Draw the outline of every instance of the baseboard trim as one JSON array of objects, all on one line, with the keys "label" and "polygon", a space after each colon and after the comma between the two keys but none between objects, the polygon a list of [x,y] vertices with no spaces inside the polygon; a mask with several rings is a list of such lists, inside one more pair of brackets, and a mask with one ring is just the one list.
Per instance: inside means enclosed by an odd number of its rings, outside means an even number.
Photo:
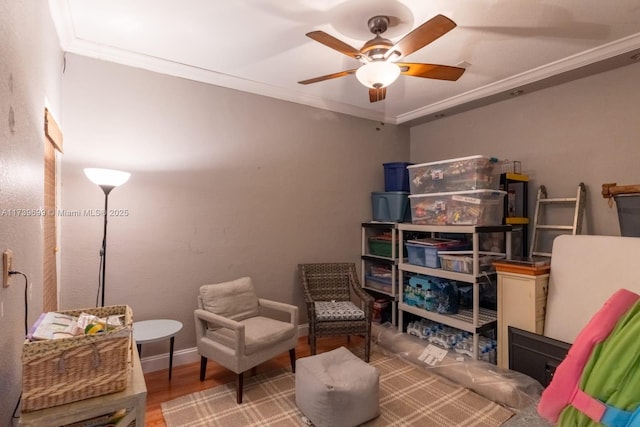
[{"label": "baseboard trim", "polygon": [[[143,372],[146,373],[157,371],[169,368],[169,353],[160,354],[141,358],[141,364]],[[196,347],[174,351],[173,362],[173,367],[199,362],[200,358]],[[299,336],[308,336],[308,324],[299,325]]]},{"label": "baseboard trim", "polygon": [[[152,372],[169,368],[169,353],[162,354],[145,357],[141,359],[141,365],[144,373]],[[173,363],[173,367],[197,362],[200,358],[196,347],[174,351]]]}]

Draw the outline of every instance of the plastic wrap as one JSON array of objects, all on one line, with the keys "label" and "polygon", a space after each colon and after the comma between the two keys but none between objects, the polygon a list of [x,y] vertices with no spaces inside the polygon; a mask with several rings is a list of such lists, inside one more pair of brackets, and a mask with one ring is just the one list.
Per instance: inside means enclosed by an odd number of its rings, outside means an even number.
[{"label": "plastic wrap", "polygon": [[521,410],[533,405],[538,401],[543,389],[542,385],[531,377],[518,372],[500,368],[490,363],[473,359],[466,355],[458,353],[453,350],[448,350],[442,359],[431,365],[426,363],[423,359],[423,352],[430,343],[415,336],[400,332],[388,323],[383,325],[372,324],[372,339],[378,347],[400,357],[413,364],[429,370],[451,381],[469,389],[490,400],[516,410]]}]

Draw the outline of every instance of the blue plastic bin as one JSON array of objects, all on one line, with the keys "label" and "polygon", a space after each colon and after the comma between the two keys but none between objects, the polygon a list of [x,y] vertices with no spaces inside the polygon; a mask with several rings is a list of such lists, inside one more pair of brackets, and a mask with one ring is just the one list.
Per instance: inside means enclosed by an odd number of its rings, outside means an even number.
[{"label": "blue plastic bin", "polygon": [[408,192],[371,192],[372,204],[372,215],[374,221],[389,222],[411,222],[411,212],[408,195]]},{"label": "blue plastic bin", "polygon": [[409,179],[409,172],[406,167],[413,164],[412,163],[402,162],[383,163],[384,170],[385,186],[385,192],[395,191],[410,192]]},{"label": "blue plastic bin", "polygon": [[[405,244],[409,264],[433,268],[441,268],[441,260],[439,254],[442,251],[450,251],[463,250],[471,247],[468,242],[455,241],[447,242],[443,241],[437,244],[434,242],[433,246],[407,241]],[[429,240],[439,240],[437,239],[426,239]]]},{"label": "blue plastic bin", "polygon": [[438,255],[438,247],[430,247],[418,244],[406,243],[405,245],[407,250],[408,262],[410,264],[432,268],[440,268],[440,259]]}]

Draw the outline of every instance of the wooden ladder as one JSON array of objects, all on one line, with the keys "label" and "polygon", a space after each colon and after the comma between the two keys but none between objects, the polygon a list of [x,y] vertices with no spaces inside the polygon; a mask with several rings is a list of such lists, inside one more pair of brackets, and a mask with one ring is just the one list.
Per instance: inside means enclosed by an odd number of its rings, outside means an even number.
[{"label": "wooden ladder", "polygon": [[[529,257],[542,256],[551,257],[551,252],[544,252],[539,250],[542,232],[547,231],[553,231],[566,234],[570,233],[574,235],[581,234],[583,216],[585,204],[586,190],[584,183],[579,183],[575,197],[553,198],[548,198],[545,186],[541,185],[538,190],[536,204],[535,212],[533,220],[533,229]],[[571,224],[555,225],[542,223],[542,219],[545,215],[547,209],[555,205],[562,205],[565,207],[574,207],[573,220]]]}]

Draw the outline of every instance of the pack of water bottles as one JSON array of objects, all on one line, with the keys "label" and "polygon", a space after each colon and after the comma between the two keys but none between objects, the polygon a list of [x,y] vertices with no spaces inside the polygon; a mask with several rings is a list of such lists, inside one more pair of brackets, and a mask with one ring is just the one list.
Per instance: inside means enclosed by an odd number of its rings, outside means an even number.
[{"label": "pack of water bottles", "polygon": [[455,328],[449,327],[427,319],[421,319],[417,321],[410,322],[407,327],[407,333],[418,337],[446,349],[454,349],[458,343],[468,338],[472,338],[470,333]]},{"label": "pack of water bottles", "polygon": [[[478,336],[478,360],[485,361],[496,365],[496,355],[497,341],[483,336]],[[469,335],[457,341],[453,348],[456,353],[467,355],[473,358],[473,338],[469,333]]]},{"label": "pack of water bottles", "polygon": [[[409,322],[407,326],[407,333],[413,335],[444,348],[453,350],[457,353],[473,357],[473,336],[471,333],[454,328],[426,319],[420,319],[420,320]],[[497,340],[482,336],[478,336],[478,360],[496,364],[496,356]]]}]

